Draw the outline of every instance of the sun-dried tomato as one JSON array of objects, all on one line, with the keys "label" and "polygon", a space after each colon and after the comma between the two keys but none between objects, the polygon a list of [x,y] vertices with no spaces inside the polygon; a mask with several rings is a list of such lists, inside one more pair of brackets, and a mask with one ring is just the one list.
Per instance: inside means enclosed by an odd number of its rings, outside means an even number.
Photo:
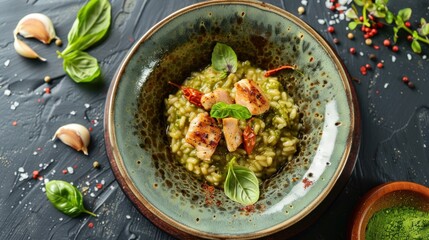
[{"label": "sun-dried tomato", "polygon": [[264,75],[266,77],[268,77],[274,74],[275,74],[280,71],[285,69],[289,69],[296,70],[296,67],[295,66],[286,65],[273,69],[266,71]]},{"label": "sun-dried tomato", "polygon": [[181,89],[186,99],[191,103],[197,106],[198,107],[203,108],[201,101],[201,99],[204,94],[198,90],[193,88],[181,86],[171,82],[168,83],[170,84],[177,87]]},{"label": "sun-dried tomato", "polygon": [[255,146],[256,142],[256,136],[254,131],[250,125],[247,125],[243,132],[243,136],[244,148],[247,154],[250,155],[252,152]]}]

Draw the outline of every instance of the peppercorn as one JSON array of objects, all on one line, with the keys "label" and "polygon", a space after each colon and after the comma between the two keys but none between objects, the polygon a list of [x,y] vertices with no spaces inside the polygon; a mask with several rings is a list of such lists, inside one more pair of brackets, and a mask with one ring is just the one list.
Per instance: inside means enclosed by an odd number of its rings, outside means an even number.
[{"label": "peppercorn", "polygon": [[395,45],[392,47],[392,51],[394,52],[398,52],[399,51],[399,47]]},{"label": "peppercorn", "polygon": [[304,14],[305,10],[306,9],[302,6],[301,5],[298,9],[298,13],[301,15]]},{"label": "peppercorn", "polygon": [[334,38],[333,41],[334,44],[339,44],[339,42],[340,42],[338,38]]},{"label": "peppercorn", "polygon": [[408,87],[412,89],[416,88],[415,87],[414,83],[412,83],[411,81],[407,83]]},{"label": "peppercorn", "polygon": [[94,161],[93,164],[93,168],[97,169],[100,168],[100,165],[98,161]]},{"label": "peppercorn", "polygon": [[387,47],[389,47],[391,43],[390,44],[390,40],[386,39],[383,41],[383,45]]},{"label": "peppercorn", "polygon": [[58,38],[55,40],[55,44],[58,46],[61,46],[62,44],[62,40]]},{"label": "peppercorn", "polygon": [[411,27],[411,23],[408,21],[406,21],[405,24],[406,27],[410,28]]},{"label": "peppercorn", "polygon": [[407,84],[409,82],[409,78],[407,76],[403,76],[402,79],[403,82]]},{"label": "peppercorn", "polygon": [[356,49],[353,47],[349,49],[349,51],[351,54],[355,54],[356,53]]},{"label": "peppercorn", "polygon": [[365,67],[367,70],[373,69],[372,68],[370,64],[366,64]]},{"label": "peppercorn", "polygon": [[327,30],[329,33],[334,33],[335,32],[335,28],[333,26],[329,26]]},{"label": "peppercorn", "polygon": [[382,62],[378,62],[380,63],[377,63],[377,67],[381,69],[382,67],[383,69],[384,65]]},{"label": "peppercorn", "polygon": [[44,78],[44,82],[49,83],[51,82],[51,77],[49,76],[45,76]]},{"label": "peppercorn", "polygon": [[380,48],[380,46],[376,45],[375,45],[372,47],[376,50],[379,50]]},{"label": "peppercorn", "polygon": [[350,32],[347,34],[347,38],[349,39],[353,39],[354,38],[354,34]]},{"label": "peppercorn", "polygon": [[37,179],[39,175],[39,171],[38,170],[34,170],[32,174],[32,178],[35,179]]},{"label": "peppercorn", "polygon": [[365,66],[361,66],[360,69],[361,72],[366,72],[367,70]]},{"label": "peppercorn", "polygon": [[369,38],[365,40],[365,44],[369,46],[370,45],[372,44],[372,40]]},{"label": "peppercorn", "polygon": [[413,41],[413,36],[412,35],[408,35],[407,38],[408,41]]},{"label": "peppercorn", "polygon": [[374,54],[369,54],[369,59],[373,61],[376,61],[377,59],[376,55]]}]

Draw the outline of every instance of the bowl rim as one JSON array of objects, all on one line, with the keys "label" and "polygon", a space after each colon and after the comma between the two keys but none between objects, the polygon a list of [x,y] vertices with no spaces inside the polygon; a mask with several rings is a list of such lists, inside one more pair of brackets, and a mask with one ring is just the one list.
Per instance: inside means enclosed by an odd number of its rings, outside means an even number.
[{"label": "bowl rim", "polygon": [[350,225],[349,232],[350,239],[355,240],[365,240],[365,231],[361,231],[366,227],[365,223],[365,219],[369,216],[371,208],[383,197],[391,193],[401,191],[407,191],[416,193],[429,199],[429,188],[423,185],[414,182],[406,181],[394,181],[390,182],[384,183],[373,188],[364,195],[354,211]]},{"label": "bowl rim", "polygon": [[[322,204],[324,209],[328,206],[322,202],[332,202],[338,193],[342,190],[351,174],[357,159],[360,146],[361,132],[361,124],[360,111],[356,93],[350,77],[344,64],[333,48],[315,29],[303,21],[286,10],[270,4],[253,0],[210,0],[204,2],[196,3],[180,9],[172,13],[153,26],[141,37],[134,44],[125,57],[113,78],[107,94],[104,115],[104,129],[105,145],[110,164],[115,177],[125,194],[139,211],[158,227],[167,232],[177,237],[185,239],[198,237],[211,238],[243,238],[247,239],[267,236],[286,229],[292,226],[301,220],[308,217],[317,208]],[[250,6],[267,11],[271,11],[287,18],[293,22],[300,25],[307,32],[318,41],[331,58],[337,67],[346,91],[347,99],[349,101],[351,125],[349,134],[344,152],[341,158],[341,163],[335,172],[331,181],[323,191],[306,209],[304,213],[296,215],[284,223],[275,226],[255,233],[238,235],[225,235],[205,233],[183,225],[176,222],[161,211],[149,203],[134,184],[126,169],[123,161],[117,147],[115,129],[113,121],[114,107],[115,98],[120,80],[128,63],[136,53],[140,45],[171,20],[181,15],[198,8],[222,4],[231,5],[237,4]],[[316,219],[306,219],[307,222],[313,223]],[[301,225],[298,231],[302,231],[304,229]],[[340,180],[346,180],[341,183]],[[335,189],[335,193],[331,192]],[[330,197],[327,195],[335,195]]]}]

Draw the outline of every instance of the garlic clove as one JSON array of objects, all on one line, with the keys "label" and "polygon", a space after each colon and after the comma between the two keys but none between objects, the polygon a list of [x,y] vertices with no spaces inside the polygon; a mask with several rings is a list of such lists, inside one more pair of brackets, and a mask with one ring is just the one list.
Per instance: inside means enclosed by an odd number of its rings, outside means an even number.
[{"label": "garlic clove", "polygon": [[17,53],[22,56],[28,58],[37,58],[41,60],[42,61],[46,61],[46,59],[40,56],[24,42],[19,39],[15,36],[14,47]]},{"label": "garlic clove", "polygon": [[52,22],[49,17],[43,14],[39,13],[32,13],[23,17],[18,23],[14,32],[15,36],[18,33],[26,38],[35,38],[44,43],[44,44],[48,44],[54,39],[60,39],[56,35],[54,27]]},{"label": "garlic clove", "polygon": [[82,151],[85,155],[88,155],[88,150],[87,148],[90,142],[90,134],[87,128],[79,124],[73,123],[72,124],[68,124],[61,127],[56,131],[52,140],[55,140],[56,138],[60,139],[63,143],[73,148],[78,151]]}]

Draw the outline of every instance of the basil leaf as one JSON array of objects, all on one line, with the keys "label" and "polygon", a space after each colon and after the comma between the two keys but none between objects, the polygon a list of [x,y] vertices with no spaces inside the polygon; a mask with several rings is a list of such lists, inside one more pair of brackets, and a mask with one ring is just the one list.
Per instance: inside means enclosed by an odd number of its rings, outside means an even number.
[{"label": "basil leaf", "polygon": [[349,29],[352,30],[353,30],[357,27],[358,23],[354,21],[350,21],[348,25]]},{"label": "basil leaf", "polygon": [[83,200],[82,195],[78,189],[74,186],[67,182],[58,180],[49,181],[46,185],[46,194],[49,201],[53,204],[56,209],[69,216],[74,217],[78,216],[82,213],[86,213],[96,217],[95,214],[85,209],[83,205]]},{"label": "basil leaf", "polygon": [[211,61],[213,68],[217,71],[223,72],[232,73],[236,72],[238,63],[237,62],[237,57],[235,53],[232,48],[225,44],[219,43],[217,43],[214,48],[213,52],[212,53]]},{"label": "basil leaf", "polygon": [[421,53],[422,49],[421,48],[420,42],[419,44],[418,39],[417,41],[416,39],[412,41],[411,46],[412,50],[416,53]]},{"label": "basil leaf", "polygon": [[259,191],[259,182],[255,174],[250,170],[244,167],[238,166],[234,166],[235,158],[233,158],[228,164],[228,172],[224,184],[224,192],[231,200],[235,201],[244,205],[249,205],[253,204],[258,201],[260,192]]},{"label": "basil leaf", "polygon": [[101,70],[98,64],[97,59],[85,52],[79,51],[74,51],[66,55],[60,55],[64,58],[63,65],[64,70],[76,83],[85,82],[90,82],[97,78],[101,75]]},{"label": "basil leaf", "polygon": [[64,51],[63,50],[63,55],[71,52],[75,50],[79,50],[83,51],[102,39],[107,32],[109,28],[111,20],[111,6],[108,0],[91,0],[78,11],[77,17],[68,35],[68,45]]},{"label": "basil leaf", "polygon": [[223,102],[218,102],[212,106],[210,113],[210,116],[216,118],[221,118],[232,117],[243,120],[248,119],[252,116],[252,115],[249,110],[245,107],[241,105],[237,104],[227,104]]},{"label": "basil leaf", "polygon": [[403,21],[406,21],[410,19],[412,13],[412,9],[410,8],[406,8],[402,9],[398,11],[398,16],[396,17],[400,17]]}]

